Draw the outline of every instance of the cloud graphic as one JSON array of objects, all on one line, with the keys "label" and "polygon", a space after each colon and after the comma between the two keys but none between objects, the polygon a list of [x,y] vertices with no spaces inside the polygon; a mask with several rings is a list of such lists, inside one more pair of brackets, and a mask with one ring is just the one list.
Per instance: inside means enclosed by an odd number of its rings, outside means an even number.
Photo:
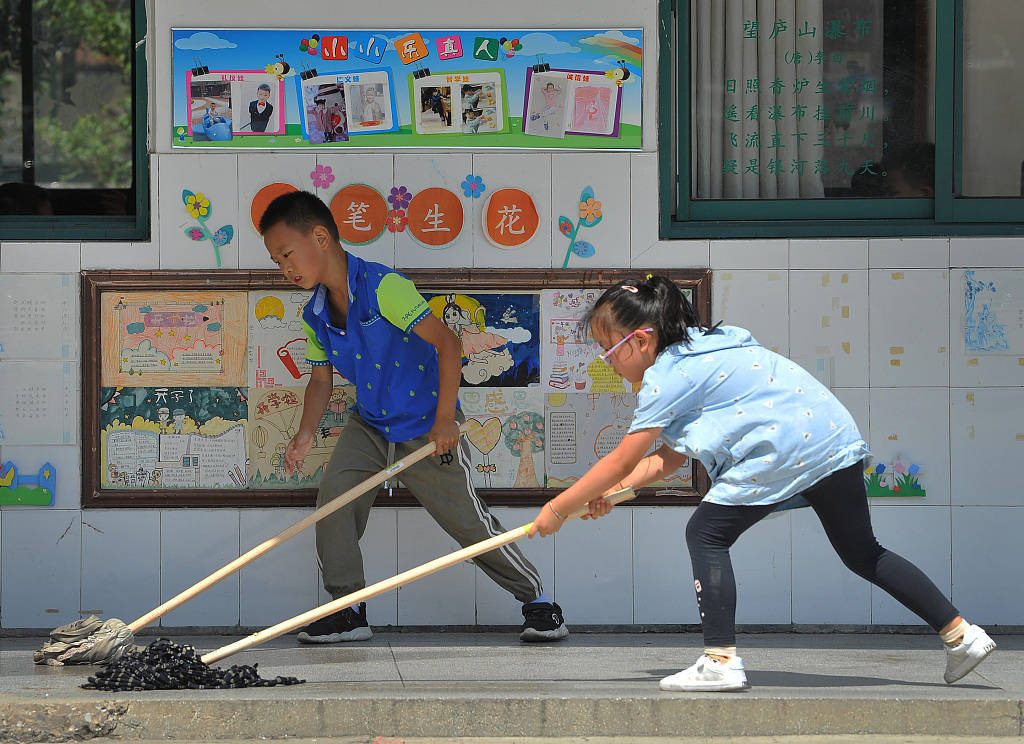
[{"label": "cloud graphic", "polygon": [[594,44],[600,44],[603,39],[610,39],[614,41],[625,42],[636,45],[640,45],[640,40],[629,36],[624,35],[620,30],[611,30],[602,33],[580,39],[579,42],[583,44],[593,43]]},{"label": "cloud graphic", "polygon": [[213,33],[206,31],[200,31],[193,34],[189,37],[183,38],[175,42],[175,47],[180,49],[187,50],[219,49],[230,48],[236,48],[237,44],[233,43],[222,38]]},{"label": "cloud graphic", "polygon": [[521,36],[519,40],[523,47],[517,54],[522,55],[553,55],[580,52],[579,48],[571,44],[559,40],[550,34],[538,32]]},{"label": "cloud graphic", "polygon": [[527,343],[532,337],[532,332],[528,329],[522,327],[508,328],[496,328],[488,326],[485,331],[496,334],[508,339],[512,343]]}]

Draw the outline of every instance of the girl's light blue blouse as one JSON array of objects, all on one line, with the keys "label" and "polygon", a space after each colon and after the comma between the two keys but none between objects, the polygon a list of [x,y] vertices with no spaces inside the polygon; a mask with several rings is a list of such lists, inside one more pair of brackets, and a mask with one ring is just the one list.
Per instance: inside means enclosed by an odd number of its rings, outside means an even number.
[{"label": "girl's light blue blouse", "polygon": [[833,472],[863,460],[870,453],[851,415],[829,390],[796,363],[760,346],[746,329],[723,326],[705,336],[700,329],[689,329],[691,346],[680,343],[667,347],[645,373],[629,432],[661,427],[661,438],[670,448],[701,460],[713,483],[704,500],[723,505],[767,505],[784,501]]}]

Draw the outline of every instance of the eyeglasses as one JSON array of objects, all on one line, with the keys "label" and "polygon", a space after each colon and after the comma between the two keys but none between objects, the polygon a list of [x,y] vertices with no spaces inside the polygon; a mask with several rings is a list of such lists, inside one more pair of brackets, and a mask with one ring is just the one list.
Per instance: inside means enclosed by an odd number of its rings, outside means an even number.
[{"label": "eyeglasses", "polygon": [[643,329],[637,329],[625,336],[618,342],[598,356],[599,359],[606,362],[609,356],[618,348],[628,341],[635,333],[643,331],[644,332],[653,332],[654,328],[645,328]]}]

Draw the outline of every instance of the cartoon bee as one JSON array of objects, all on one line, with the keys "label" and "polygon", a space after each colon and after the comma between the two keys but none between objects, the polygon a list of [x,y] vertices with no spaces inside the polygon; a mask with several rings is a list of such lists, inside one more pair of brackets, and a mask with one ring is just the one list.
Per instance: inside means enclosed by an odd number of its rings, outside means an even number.
[{"label": "cartoon bee", "polygon": [[268,74],[275,75],[279,81],[290,72],[291,68],[289,64],[284,59],[284,54],[278,54],[274,56],[276,61],[265,67],[265,70]]},{"label": "cartoon bee", "polygon": [[617,61],[618,67],[611,68],[605,72],[606,76],[615,82],[618,86],[622,86],[624,82],[630,78],[630,73],[626,66],[625,60],[619,59]]}]

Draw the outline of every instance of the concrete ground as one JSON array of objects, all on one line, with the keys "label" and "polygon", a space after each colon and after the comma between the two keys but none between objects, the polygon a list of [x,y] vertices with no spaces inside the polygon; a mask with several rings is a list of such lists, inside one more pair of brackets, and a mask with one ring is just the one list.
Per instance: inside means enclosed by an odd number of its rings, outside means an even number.
[{"label": "concrete ground", "polygon": [[[119,740],[297,739],[366,744],[476,742],[471,736],[494,744],[602,742],[652,744],[723,737],[765,737],[748,742],[800,741],[792,736],[826,736],[809,744],[847,741],[915,741],[908,736],[931,736],[933,741],[974,735],[979,743],[1024,737],[1024,635],[993,635],[1000,647],[978,670],[951,687],[943,682],[944,654],[933,635],[742,633],[738,640],[752,688],[742,693],[664,693],[657,688],[658,679],[691,664],[701,651],[700,635],[690,633],[574,634],[565,642],[541,645],[520,644],[514,633],[420,633],[378,632],[369,643],[302,647],[289,635],[218,662],[217,666],[258,663],[261,676],[297,676],[308,681],[298,686],[225,690],[106,693],[79,689],[91,668],[34,666],[30,655],[43,638],[0,638],[0,741],[56,741],[114,736]],[[229,636],[175,636],[171,639],[208,652],[236,640]]]}]

